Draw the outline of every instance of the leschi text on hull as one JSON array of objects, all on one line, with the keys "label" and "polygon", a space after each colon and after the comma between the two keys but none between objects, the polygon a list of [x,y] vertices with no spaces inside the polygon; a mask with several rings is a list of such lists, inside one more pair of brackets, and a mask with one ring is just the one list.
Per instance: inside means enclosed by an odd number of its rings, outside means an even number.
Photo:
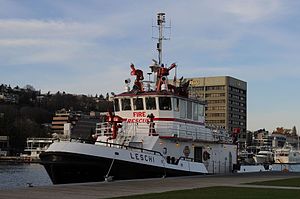
[{"label": "leschi text on hull", "polygon": [[[114,106],[114,111],[109,111],[106,118],[106,122],[97,125],[96,141],[92,143],[82,140],[55,141],[44,153],[40,154],[40,158],[54,184],[86,182],[112,180],[195,175],[231,172],[237,160],[237,148],[227,131],[205,126],[205,102],[189,96],[188,91],[189,81],[176,80],[177,65],[174,63],[168,66],[162,62],[162,52],[163,30],[165,22],[165,13],[157,13],[157,24],[159,35],[157,39],[158,61],[154,60],[150,67],[149,80],[145,81],[143,70],[135,68],[134,64],[130,64],[131,74],[135,79],[132,86],[130,79],[125,80],[125,92],[113,96]],[[170,80],[168,78],[171,72],[175,74],[174,79]]]}]

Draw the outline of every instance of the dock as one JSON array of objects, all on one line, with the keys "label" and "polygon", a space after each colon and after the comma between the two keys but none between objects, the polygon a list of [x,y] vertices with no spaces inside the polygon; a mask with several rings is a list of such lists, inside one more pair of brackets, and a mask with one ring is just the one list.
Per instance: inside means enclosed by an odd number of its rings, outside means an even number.
[{"label": "dock", "polygon": [[[269,186],[247,185],[243,184],[246,183],[282,179],[299,177],[299,173],[268,172],[262,173],[245,173],[241,174],[219,175],[190,176],[186,177],[160,178],[151,179],[131,180],[122,181],[102,182],[73,184],[44,186],[35,186],[18,189],[0,190],[0,199],[12,198],[17,199],[51,199],[55,198],[64,199],[93,199],[108,198],[141,194],[153,193],[157,193],[169,191],[188,189],[209,187],[218,186],[243,187],[266,188],[273,188]],[[279,187],[286,189],[300,189],[300,187]]]}]

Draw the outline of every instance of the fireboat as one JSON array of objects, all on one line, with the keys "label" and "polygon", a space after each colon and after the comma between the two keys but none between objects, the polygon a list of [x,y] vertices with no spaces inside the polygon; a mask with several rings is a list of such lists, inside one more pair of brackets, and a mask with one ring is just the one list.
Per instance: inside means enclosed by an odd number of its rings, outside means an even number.
[{"label": "fireboat", "polygon": [[[177,64],[173,63],[169,66],[163,64],[162,59],[163,30],[165,26],[165,13],[157,13],[157,26],[159,34],[157,43],[158,61],[154,60],[150,66],[149,81],[145,80],[143,71],[136,68],[134,64],[130,64],[131,74],[135,79],[131,87],[131,79],[125,79],[125,92],[113,96],[114,111],[109,111],[106,117],[106,122],[99,124],[95,136],[95,140],[92,144],[89,140],[76,139],[56,141],[52,143],[48,149],[40,155],[41,163],[45,168],[53,183],[59,184],[118,180],[148,178],[211,174],[232,172],[234,166],[237,162],[237,147],[229,133],[224,130],[205,125],[205,102],[189,96],[188,90],[189,82],[181,79],[177,80],[175,75],[173,80],[167,79],[173,69],[176,76]],[[152,81],[150,75],[153,75]]]}]

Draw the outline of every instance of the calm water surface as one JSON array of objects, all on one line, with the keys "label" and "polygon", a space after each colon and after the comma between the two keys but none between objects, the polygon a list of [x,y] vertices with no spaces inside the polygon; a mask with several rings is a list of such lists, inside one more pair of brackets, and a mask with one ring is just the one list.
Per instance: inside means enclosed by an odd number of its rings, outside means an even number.
[{"label": "calm water surface", "polygon": [[0,190],[3,189],[10,189],[28,187],[27,183],[32,183],[33,186],[39,186],[52,185],[52,183],[46,171],[42,165],[38,164],[16,164],[0,163]]}]

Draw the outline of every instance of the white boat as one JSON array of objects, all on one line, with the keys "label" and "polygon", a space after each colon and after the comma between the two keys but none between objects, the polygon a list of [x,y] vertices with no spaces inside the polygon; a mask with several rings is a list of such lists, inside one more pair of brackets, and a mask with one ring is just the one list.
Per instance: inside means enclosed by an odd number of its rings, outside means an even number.
[{"label": "white boat", "polygon": [[238,152],[238,162],[243,165],[250,165],[255,164],[254,155],[254,153],[253,152],[249,152],[246,150],[242,150]]},{"label": "white boat", "polygon": [[30,160],[35,160],[39,159],[39,155],[43,152],[47,150],[49,146],[53,143],[53,138],[27,138],[26,145],[25,151],[24,149],[25,154],[22,154],[21,157],[26,158],[30,158]]},{"label": "white boat", "polygon": [[283,148],[279,148],[274,151],[274,155],[275,163],[282,163],[286,164],[293,163],[299,163],[300,165],[300,152],[299,150],[295,150],[290,144],[286,143]]},{"label": "white boat", "polygon": [[273,171],[295,172],[300,172],[300,151],[295,149],[293,146],[286,142],[284,146],[281,148],[275,149],[274,152],[274,157],[275,161],[273,165],[272,164]]},{"label": "white boat", "polygon": [[[152,81],[143,81],[143,71],[135,68],[132,63],[131,68],[131,75],[136,77],[132,89],[130,89],[130,80],[126,80],[125,92],[114,96],[114,114],[109,112],[106,122],[98,125],[95,144],[89,143],[85,140],[75,140],[54,142],[45,152],[40,155],[42,162],[54,184],[82,182],[144,178],[163,177],[189,175],[198,175],[210,173],[227,173],[232,171],[233,165],[237,163],[237,146],[232,143],[232,139],[226,131],[208,128],[204,125],[205,117],[205,103],[196,99],[189,98],[187,89],[188,83],[176,85],[171,83],[168,79],[169,72],[177,66],[173,64],[168,67],[163,65],[161,59],[161,51],[163,36],[160,34],[158,41],[159,62],[154,61],[150,68],[154,77]],[[157,20],[159,30],[162,34],[165,21],[165,13],[159,13]]]},{"label": "white boat", "polygon": [[238,171],[237,169],[237,173],[250,173],[261,172],[265,172],[272,171],[272,166],[270,165],[264,165],[260,164],[258,165],[241,165],[239,169]]},{"label": "white boat", "polygon": [[270,164],[274,162],[274,155],[272,151],[266,150],[263,150],[259,151],[255,156],[254,154],[254,159],[256,164]]}]

